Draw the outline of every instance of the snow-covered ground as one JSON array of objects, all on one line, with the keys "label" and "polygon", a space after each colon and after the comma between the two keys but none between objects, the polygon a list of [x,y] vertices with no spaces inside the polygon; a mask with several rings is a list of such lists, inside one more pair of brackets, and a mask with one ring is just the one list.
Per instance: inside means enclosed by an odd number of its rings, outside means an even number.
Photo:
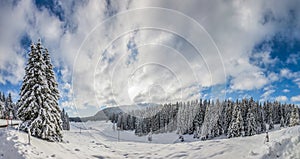
[{"label": "snow-covered ground", "polygon": [[0,119],[0,126],[4,126],[8,124],[6,123],[11,124],[17,124],[21,122],[22,121],[16,120],[11,120],[13,121],[9,120],[8,121],[6,120]]},{"label": "snow-covered ground", "polygon": [[23,158],[19,152],[18,154],[18,150],[15,146],[15,144],[11,137],[8,137],[6,128],[0,128],[0,159],[19,159]]},{"label": "snow-covered ground", "polygon": [[12,128],[4,128],[0,129],[0,137],[1,143],[5,142],[5,146],[1,144],[0,154],[0,158],[9,158],[8,155],[11,154],[13,159],[20,157],[16,152],[18,149],[19,154],[26,158],[103,158],[198,158],[260,158],[300,158],[300,126],[273,131],[269,133],[270,138],[270,142],[264,143],[265,134],[262,134],[249,137],[244,137],[228,139],[218,139],[203,141],[195,140],[190,136],[186,135],[183,143],[177,141],[178,136],[174,133],[154,135],[152,143],[149,143],[146,136],[140,137],[135,136],[133,132],[129,131],[124,132],[120,132],[120,142],[117,142],[118,138],[118,132],[112,130],[112,125],[110,122],[100,121],[101,122],[71,123],[71,130],[64,132],[64,143],[52,143],[31,137],[31,145],[28,144],[27,134],[23,132],[19,132]]}]

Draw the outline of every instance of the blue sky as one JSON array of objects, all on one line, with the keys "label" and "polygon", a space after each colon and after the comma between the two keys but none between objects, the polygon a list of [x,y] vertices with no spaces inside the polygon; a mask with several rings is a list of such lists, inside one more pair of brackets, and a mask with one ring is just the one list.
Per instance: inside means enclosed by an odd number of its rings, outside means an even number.
[{"label": "blue sky", "polygon": [[27,54],[31,43],[41,38],[44,46],[49,49],[55,69],[61,94],[60,107],[65,108],[71,116],[84,116],[91,115],[105,106],[135,104],[145,102],[154,102],[159,103],[191,100],[201,98],[220,98],[241,99],[247,97],[251,97],[262,102],[266,100],[300,104],[300,20],[299,1],[293,0],[276,2],[272,0],[264,1],[259,0],[250,2],[238,1],[191,1],[187,2],[175,1],[143,1],[111,1],[107,0],[91,1],[82,0],[73,2],[58,1],[30,0],[26,1],[1,1],[0,30],[1,35],[0,40],[0,90],[6,93],[11,92],[15,101],[17,101],[26,63]]}]

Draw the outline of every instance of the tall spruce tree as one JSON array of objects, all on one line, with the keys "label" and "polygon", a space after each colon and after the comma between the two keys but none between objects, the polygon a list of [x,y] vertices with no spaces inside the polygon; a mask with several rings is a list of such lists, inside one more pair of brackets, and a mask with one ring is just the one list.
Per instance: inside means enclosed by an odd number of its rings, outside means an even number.
[{"label": "tall spruce tree", "polygon": [[294,106],[291,113],[289,125],[291,128],[291,126],[295,126],[300,124],[299,117],[299,113],[298,108]]},{"label": "tall spruce tree", "polygon": [[1,101],[5,102],[5,98],[6,100],[5,95],[4,93],[3,93],[2,92]]},{"label": "tall spruce tree", "polygon": [[62,125],[63,130],[70,130],[69,117],[67,113],[66,113],[64,109],[61,111],[61,115]]},{"label": "tall spruce tree", "polygon": [[285,127],[286,126],[285,123],[283,116],[281,116],[280,125],[280,127]]},{"label": "tall spruce tree", "polygon": [[201,128],[201,138],[202,140],[215,137],[220,135],[223,133],[223,129],[222,129],[220,117],[221,117],[220,113],[222,112],[222,108],[220,103],[218,99],[216,102],[216,104],[214,104],[214,101],[211,102],[206,109],[205,118],[204,116],[204,121]]},{"label": "tall spruce tree", "polygon": [[56,81],[55,75],[53,70],[53,66],[51,62],[50,56],[48,50],[49,49],[45,49],[43,52],[43,58],[45,62],[46,66],[45,70],[47,82],[48,86],[50,90],[50,93],[53,98],[54,102],[56,106],[58,105],[57,100],[58,102],[59,96],[58,85]]},{"label": "tall spruce tree", "polygon": [[249,109],[247,116],[247,130],[246,135],[249,136],[255,135],[257,132],[257,126],[258,128],[257,123],[255,117],[252,111],[250,110]]},{"label": "tall spruce tree", "polygon": [[14,119],[15,117],[15,104],[13,103],[11,94],[10,92],[5,100],[5,113],[7,117]]},{"label": "tall spruce tree", "polygon": [[232,116],[232,120],[230,125],[228,129],[228,135],[227,133],[228,138],[235,137],[237,137],[242,136],[243,130],[244,132],[243,123],[242,112],[240,107],[238,106],[240,105],[236,105]]},{"label": "tall spruce tree", "polygon": [[40,41],[36,45],[32,44],[27,65],[25,69],[25,76],[24,76],[20,94],[20,99],[18,103],[19,108],[17,113],[19,118],[23,121],[22,124],[21,129],[26,131],[30,130],[31,135],[35,136],[39,138],[51,141],[62,141],[62,124],[60,114],[60,110],[58,106],[58,96],[54,90],[53,91],[53,86],[49,86],[49,83],[55,81],[55,77],[53,81],[48,81],[49,77],[49,72],[52,68],[47,65],[44,57],[43,52],[45,51]]},{"label": "tall spruce tree", "polygon": [[[58,102],[60,95],[59,96],[58,85],[55,76],[54,72],[54,68],[52,64],[51,59],[47,48],[42,48],[43,57],[45,64],[45,75],[47,80],[47,84],[50,91],[49,90],[49,95],[48,97],[50,101],[52,110],[53,117],[55,118],[54,120],[58,123],[55,131],[59,132],[60,131],[62,130],[62,123],[60,115],[61,110],[60,109],[58,105]],[[66,116],[66,130],[69,130],[69,120]],[[38,45],[40,44],[39,42]]]},{"label": "tall spruce tree", "polygon": [[[4,106],[5,106],[4,102],[2,100],[0,100],[0,119],[4,118],[4,111],[5,111]],[[0,97],[1,97],[1,94],[0,94]],[[1,92],[0,92],[1,93]]]},{"label": "tall spruce tree", "polygon": [[66,112],[65,116],[66,122],[66,130],[70,130],[70,122],[68,113]]}]

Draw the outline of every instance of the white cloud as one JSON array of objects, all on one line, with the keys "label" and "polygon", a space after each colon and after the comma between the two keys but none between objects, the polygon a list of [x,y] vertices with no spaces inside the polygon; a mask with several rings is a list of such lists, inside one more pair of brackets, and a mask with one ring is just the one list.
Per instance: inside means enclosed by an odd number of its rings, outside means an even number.
[{"label": "white cloud", "polygon": [[291,101],[294,102],[300,102],[300,95],[296,96],[291,97]]},{"label": "white cloud", "polygon": [[298,77],[293,80],[293,81],[298,87],[299,89],[300,87],[300,77]]},{"label": "white cloud", "polygon": [[263,100],[269,99],[270,95],[274,93],[276,91],[272,89],[268,89],[270,90],[265,91],[261,96]]},{"label": "white cloud", "polygon": [[[66,19],[62,21],[45,9],[39,10],[29,1],[19,1],[17,6],[9,6],[1,8],[1,19],[6,20],[1,25],[1,32],[0,69],[11,73],[7,76],[0,75],[0,82],[4,83],[8,81],[16,83],[22,79],[24,66],[24,51],[17,42],[25,32],[34,40],[41,36],[44,40],[44,45],[48,47],[57,67],[62,69],[62,82],[60,86],[64,96],[69,97],[64,106],[74,104],[79,108],[83,109],[89,106],[95,106],[119,103],[125,104],[143,101],[185,100],[196,98],[200,90],[205,87],[210,87],[229,82],[231,90],[252,90],[261,88],[279,79],[275,73],[266,74],[260,66],[250,61],[253,47],[267,37],[271,37],[282,28],[275,20],[267,23],[262,23],[266,10],[271,10],[275,18],[285,18],[291,7],[290,3],[267,1],[234,1],[230,2],[216,1],[193,1],[188,4],[182,1],[147,1],[139,0],[137,1],[113,1],[110,7],[115,13],[124,13],[110,19],[106,16],[110,14],[105,1],[90,1],[73,3],[66,1],[61,3]],[[125,64],[130,53],[127,47],[128,40],[133,36],[138,49],[137,60],[129,65]],[[277,61],[271,58],[269,52],[264,51],[255,54],[265,65],[271,65]],[[280,72],[280,76],[292,77],[294,74],[284,69]],[[139,29],[137,34],[132,35],[135,28],[152,26],[157,29]],[[146,7],[161,7],[176,10],[175,11],[160,9],[134,9]],[[148,95],[156,91],[166,94],[160,99],[156,96]],[[221,57],[216,53],[212,38],[220,51]],[[199,27],[189,18],[196,20],[202,26]],[[216,88],[211,92],[216,94],[221,89]],[[106,59],[104,59],[103,50],[107,50]],[[195,50],[192,45],[199,49],[200,53]],[[126,13],[127,8],[132,11]],[[268,96],[267,92],[262,96]],[[200,28],[206,29],[207,33]],[[207,36],[208,32],[212,39]],[[183,13],[189,17],[182,16]],[[274,93],[269,90],[269,94]]]},{"label": "white cloud", "polygon": [[254,72],[246,73],[246,72],[241,74],[232,80],[232,82],[231,89],[236,90],[248,90],[259,89],[261,88],[269,82],[262,72]]},{"label": "white cloud", "polygon": [[280,70],[280,76],[286,78],[291,79],[289,78],[294,78],[296,75],[296,73],[290,72],[292,71],[287,68],[284,68]]},{"label": "white cloud", "polygon": [[284,68],[280,70],[280,76],[284,78],[291,79],[293,83],[294,82],[300,89],[300,72],[293,72],[290,70],[286,68]]},{"label": "white cloud", "polygon": [[268,77],[271,82],[278,81],[279,79],[279,75],[276,73],[273,72],[269,73]]},{"label": "white cloud", "polygon": [[285,96],[279,96],[274,99],[277,101],[284,102],[288,100],[289,99]]},{"label": "white cloud", "polygon": [[288,89],[284,89],[283,92],[286,93],[290,92],[290,90]]},{"label": "white cloud", "polygon": [[290,54],[286,61],[286,63],[290,64],[294,64],[297,65],[300,58],[300,53],[296,53],[294,54]]},{"label": "white cloud", "polygon": [[270,54],[271,54],[271,51],[268,51],[264,52],[254,53],[252,57],[254,61],[255,64],[258,65],[263,66],[267,66],[269,65],[274,66],[279,59],[277,58],[272,58]]}]

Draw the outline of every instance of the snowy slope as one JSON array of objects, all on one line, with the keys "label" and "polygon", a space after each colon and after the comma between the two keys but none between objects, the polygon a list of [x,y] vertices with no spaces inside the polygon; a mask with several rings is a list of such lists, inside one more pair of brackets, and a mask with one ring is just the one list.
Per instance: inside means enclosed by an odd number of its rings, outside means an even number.
[{"label": "snowy slope", "polygon": [[[300,126],[274,131],[269,133],[270,139],[269,143],[264,143],[265,134],[262,134],[249,137],[244,137],[228,139],[218,139],[203,141],[194,140],[191,136],[185,136],[185,142],[181,143],[177,142],[177,135],[173,133],[153,135],[153,142],[148,144],[146,136],[138,137],[129,131],[120,133],[121,142],[117,142],[117,131],[113,131],[111,122],[100,121],[96,122],[78,123],[72,123],[71,127],[71,131],[64,131],[64,143],[51,143],[31,137],[31,145],[27,145],[27,134],[23,132],[19,132],[13,129],[0,129],[7,134],[8,142],[14,142],[14,145],[25,158],[112,158],[232,158],[230,159],[239,158],[300,158]],[[0,140],[4,140],[3,136]]]},{"label": "snowy slope", "polygon": [[11,137],[8,138],[8,137],[7,133],[6,128],[0,128],[0,159],[19,159],[23,158],[19,152],[18,154],[18,149],[14,147],[15,143],[13,142]]},{"label": "snowy slope", "polygon": [[[7,120],[0,119],[0,126],[4,126],[7,125]],[[12,124],[18,124],[22,121],[16,120],[11,120],[13,121],[9,120],[8,123],[9,124],[11,124],[12,121]]]}]

